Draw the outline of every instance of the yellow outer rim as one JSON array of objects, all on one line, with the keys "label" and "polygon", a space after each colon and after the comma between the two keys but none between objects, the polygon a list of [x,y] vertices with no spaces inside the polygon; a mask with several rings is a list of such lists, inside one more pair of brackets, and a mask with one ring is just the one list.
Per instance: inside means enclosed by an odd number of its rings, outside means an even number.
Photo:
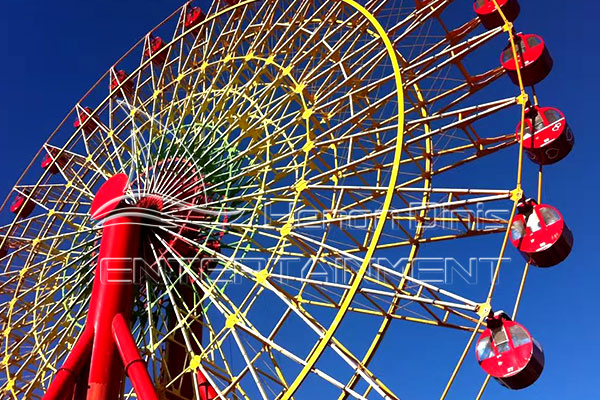
[{"label": "yellow outer rim", "polygon": [[390,180],[379,218],[372,238],[360,268],[353,280],[350,288],[342,300],[338,312],[330,326],[310,353],[303,368],[289,387],[282,395],[281,400],[289,400],[295,393],[314,367],[320,357],[326,349],[340,325],[355,296],[366,273],[384,227],[392,201],[397,180],[401,158],[404,129],[404,97],[402,77],[398,60],[396,56],[395,49],[385,30],[373,14],[354,0],[341,0],[361,13],[372,24],[385,46],[392,64],[395,78],[398,108],[396,148]]}]

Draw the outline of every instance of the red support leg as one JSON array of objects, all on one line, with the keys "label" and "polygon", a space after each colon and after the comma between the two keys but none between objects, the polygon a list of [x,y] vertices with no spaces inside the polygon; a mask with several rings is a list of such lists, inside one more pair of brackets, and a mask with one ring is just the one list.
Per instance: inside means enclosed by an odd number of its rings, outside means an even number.
[{"label": "red support leg", "polygon": [[[43,400],[98,400],[120,400],[125,371],[129,375],[139,400],[159,400],[145,365],[139,354],[127,323],[131,315],[134,297],[135,260],[139,257],[140,231],[139,217],[134,214],[120,211],[124,204],[122,200],[128,184],[128,177],[124,174],[117,174],[107,181],[99,190],[92,204],[91,213],[94,219],[106,219],[104,226],[86,326],[82,335],[57,374],[43,398]],[[80,382],[87,377],[86,385]]]},{"label": "red support leg", "polygon": [[139,255],[140,229],[139,217],[118,211],[124,204],[122,200],[128,184],[128,177],[123,174],[117,174],[107,181],[97,193],[91,207],[91,214],[94,219],[107,218],[104,224],[98,260],[84,335],[67,359],[65,365],[59,372],[45,395],[44,400],[64,400],[69,394],[72,398],[76,380],[81,369],[89,363],[89,376],[85,386],[77,388],[77,397],[83,397],[82,390],[87,389],[86,400],[118,400],[121,396],[124,371],[112,333],[113,318],[119,314],[128,319],[133,305],[133,293],[134,261]]},{"label": "red support leg", "polygon": [[[73,400],[86,400],[87,396],[87,392],[89,376],[89,372],[90,362],[88,361],[81,371],[78,378],[79,378],[75,387],[74,393],[72,399]],[[67,400],[71,400],[71,399],[71,398],[67,397]]]},{"label": "red support leg", "polygon": [[[180,329],[176,329],[172,337],[166,341],[166,365],[168,366],[169,376],[164,376],[163,380],[167,382],[172,382],[166,393],[167,400],[179,400],[183,398],[187,399],[195,397],[193,374],[185,372],[190,362],[190,355],[185,343],[184,337]],[[194,291],[188,282],[181,282],[176,285],[177,290],[186,306],[191,309],[194,304]],[[168,329],[173,330],[178,324],[174,311],[170,309],[168,317]],[[190,325],[190,329],[192,333],[200,338],[202,333],[202,326],[198,322],[194,321]],[[194,341],[191,343],[194,353],[199,353]]]},{"label": "red support leg", "polygon": [[217,398],[217,393],[200,370],[197,370],[197,378],[200,396],[202,400],[213,400]]},{"label": "red support leg", "polygon": [[58,371],[42,400],[65,400],[65,393],[72,393],[81,371],[89,360],[91,352],[94,334],[93,330],[86,326],[80,337],[71,351],[62,367]]},{"label": "red support leg", "polygon": [[112,322],[115,315],[122,314],[129,320],[133,303],[133,292],[134,260],[138,255],[138,248],[140,239],[139,222],[136,218],[118,214],[105,223],[100,248],[98,264],[90,304],[90,311],[87,324],[93,323],[95,331],[95,335],[91,359],[89,378],[88,399],[101,400],[117,400],[120,395],[124,373],[123,368],[112,334]]},{"label": "red support leg", "polygon": [[146,365],[140,355],[127,323],[121,314],[117,314],[114,318],[112,324],[112,331],[115,342],[120,354],[126,373],[131,380],[138,399],[143,400],[159,400],[147,370]]},{"label": "red support leg", "polygon": [[[167,380],[175,379],[176,376],[180,375],[179,379],[175,380],[170,389],[166,394],[167,400],[192,399],[195,395],[195,390],[194,386],[198,384],[198,392],[202,400],[212,400],[217,398],[217,393],[200,370],[196,372],[197,381],[195,382],[191,373],[187,373],[186,370],[190,362],[188,349],[186,348],[183,335],[179,329],[174,334],[172,339],[167,341],[166,352],[166,359],[170,376]],[[184,281],[177,285],[177,290],[188,309],[194,308],[196,303],[194,299],[195,293],[192,284]],[[200,341],[202,337],[203,327],[200,319],[189,322],[189,331]],[[170,330],[176,326],[175,315],[171,312],[168,325]],[[199,354],[202,350],[193,340],[191,344],[194,353]]]}]

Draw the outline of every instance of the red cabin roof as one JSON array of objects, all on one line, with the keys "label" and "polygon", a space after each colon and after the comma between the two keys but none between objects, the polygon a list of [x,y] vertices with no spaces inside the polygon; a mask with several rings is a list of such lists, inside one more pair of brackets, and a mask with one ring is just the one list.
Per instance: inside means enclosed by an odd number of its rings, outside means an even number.
[{"label": "red cabin roof", "polygon": [[476,357],[483,370],[502,384],[511,389],[521,389],[529,386],[537,380],[543,371],[544,363],[544,354],[541,347],[523,326],[513,321],[511,321],[505,313],[501,312],[488,319],[488,327],[481,335],[476,346]]},{"label": "red cabin roof", "polygon": [[78,111],[78,119],[74,122],[73,126],[77,129],[83,125],[83,129],[86,133],[90,133],[97,128],[97,124],[94,121],[86,122],[90,117],[93,111],[90,107],[86,107]]},{"label": "red cabin roof", "polygon": [[515,216],[511,228],[510,239],[513,244],[531,264],[541,267],[551,267],[565,260],[571,251],[573,244],[573,236],[559,211],[554,207],[544,204],[538,204],[533,200],[529,199],[521,202],[518,206],[519,213]]},{"label": "red cabin roof", "polygon": [[[492,0],[475,0],[473,4],[474,10],[478,16],[483,26],[488,30],[496,28],[504,25],[504,21],[501,16]],[[520,12],[520,6],[517,0],[497,0],[498,5],[502,11],[507,20],[511,22],[517,19]]]},{"label": "red cabin roof", "polygon": [[165,42],[158,36],[157,36],[150,39],[149,48],[145,49],[144,56],[148,58],[154,56],[152,62],[156,64],[161,64],[165,62],[167,54],[164,50],[166,46]]},{"label": "red cabin roof", "polygon": [[31,214],[35,207],[35,203],[31,199],[27,199],[27,196],[23,194],[17,194],[11,205],[10,210],[15,214],[22,218],[27,218]]},{"label": "red cabin roof", "polygon": [[57,159],[57,155],[60,151],[56,148],[52,148],[47,150],[44,158],[41,163],[41,167],[46,170],[47,170],[52,174],[57,174],[59,171],[59,167],[64,166],[66,159],[65,155],[63,154]]},{"label": "red cabin roof", "polygon": [[[553,66],[553,61],[549,53],[546,45],[544,41],[540,36],[533,34],[524,34],[520,33],[515,36],[517,51],[518,64],[521,70],[521,74],[524,86],[531,86],[537,84],[547,77]],[[501,63],[512,81],[517,85],[519,84],[517,72],[517,63],[514,58],[512,48],[510,42],[501,54]]]},{"label": "red cabin roof", "polygon": [[185,22],[185,29],[187,30],[196,26],[202,22],[206,17],[205,13],[204,13],[200,7],[192,7],[188,12],[186,15]]},{"label": "red cabin roof", "polygon": [[228,6],[232,6],[237,4],[241,1],[239,0],[225,0],[225,2]]},{"label": "red cabin roof", "polygon": [[[528,109],[526,113],[523,141],[523,146],[531,160],[541,165],[547,165],[555,163],[566,157],[572,149],[574,144],[574,135],[568,124],[564,115],[561,111],[555,108],[533,106]],[[516,130],[517,138],[520,139],[521,129],[522,123],[519,123]]]},{"label": "red cabin roof", "polygon": [[114,78],[111,80],[110,87],[111,92],[116,91],[119,85],[123,84],[120,90],[115,94],[121,98],[121,89],[126,95],[128,96],[132,95],[134,90],[134,84],[132,80],[128,79],[128,74],[123,70],[119,70],[114,74]]}]

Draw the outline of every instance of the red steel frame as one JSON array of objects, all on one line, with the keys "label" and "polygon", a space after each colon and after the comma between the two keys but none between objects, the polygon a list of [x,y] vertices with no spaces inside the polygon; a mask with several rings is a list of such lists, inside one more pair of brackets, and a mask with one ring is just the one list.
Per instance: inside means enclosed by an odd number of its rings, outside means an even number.
[{"label": "red steel frame", "polygon": [[[139,255],[140,230],[139,217],[116,213],[104,225],[87,322],[83,332],[49,387],[42,400],[81,400],[85,399],[102,400],[115,400],[119,398],[125,373],[129,376],[139,400],[158,400],[154,386],[130,331],[129,324],[133,302],[133,283],[131,269],[131,261]],[[100,218],[121,207],[121,199],[128,184],[126,175],[118,174],[105,183],[98,192],[92,205],[92,215],[96,218]]]}]

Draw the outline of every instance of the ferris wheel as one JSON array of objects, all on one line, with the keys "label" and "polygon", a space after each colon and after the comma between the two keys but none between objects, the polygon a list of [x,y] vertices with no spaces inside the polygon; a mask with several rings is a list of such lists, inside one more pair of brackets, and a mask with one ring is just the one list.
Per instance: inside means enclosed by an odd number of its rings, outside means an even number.
[{"label": "ferris wheel", "polygon": [[[391,353],[415,370],[431,368],[411,361],[408,338],[394,340],[400,326],[421,326],[437,338],[458,334],[462,344],[444,379],[427,383],[438,388],[440,399],[451,398],[453,386],[466,363],[482,367],[471,397],[481,399],[491,377],[512,390],[533,385],[544,368],[544,352],[530,332],[516,320],[530,266],[549,268],[567,259],[574,239],[559,210],[541,201],[542,167],[561,161],[572,150],[575,138],[561,110],[539,104],[534,87],[551,72],[553,61],[545,41],[539,35],[519,33],[512,25],[521,11],[517,0],[477,0],[472,7],[463,1],[441,0],[268,0],[216,0],[207,8],[193,2],[184,4],[123,56],[76,105],[39,151],[0,208],[0,307],[2,314],[0,393],[5,399],[171,399],[396,399],[404,397],[394,368],[383,370],[377,357]],[[415,272],[415,261],[446,243],[462,247],[481,239],[498,244],[492,279],[478,293],[428,281]],[[515,287],[497,306],[498,278],[503,268],[519,269]],[[499,154],[512,161],[501,170],[485,172]],[[539,165],[538,180],[527,182],[522,170],[528,165]],[[501,262],[511,252],[526,257],[522,267]],[[482,207],[510,208],[504,216],[478,212]]]}]

